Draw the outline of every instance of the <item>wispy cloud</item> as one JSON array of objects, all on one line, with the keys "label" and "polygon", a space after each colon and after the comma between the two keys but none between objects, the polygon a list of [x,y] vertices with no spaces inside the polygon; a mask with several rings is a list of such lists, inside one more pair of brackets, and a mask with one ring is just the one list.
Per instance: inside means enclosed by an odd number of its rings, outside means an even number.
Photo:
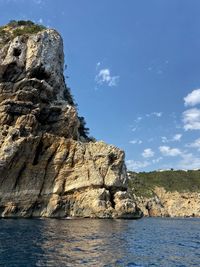
[{"label": "wispy cloud", "polygon": [[[98,83],[96,84],[102,85],[104,84],[110,86],[110,87],[117,86],[117,85],[119,81],[119,76],[111,76],[111,74],[110,69],[107,68],[99,70],[99,73],[96,75],[95,80]],[[101,62],[96,63],[98,64]]]},{"label": "wispy cloud", "polygon": [[162,143],[168,143],[169,141],[167,137],[166,136],[162,136],[161,139]]},{"label": "wispy cloud", "polygon": [[143,161],[142,163],[142,161],[128,160],[126,161],[127,169],[130,170],[136,171],[142,168],[144,168],[150,165],[151,163],[147,161]]},{"label": "wispy cloud", "polygon": [[149,167],[147,166],[153,165],[159,163],[163,158],[161,157],[156,158],[151,160],[147,159],[149,160],[140,161],[134,160],[130,159],[132,160],[128,160],[126,161],[127,169],[129,170],[136,171],[140,171],[144,168]]},{"label": "wispy cloud", "polygon": [[200,169],[200,158],[196,156],[195,156],[191,153],[184,153],[186,154],[182,154],[182,158],[179,163],[178,162],[177,168],[182,169],[191,169],[189,170],[196,169]]},{"label": "wispy cloud", "polygon": [[134,132],[137,130],[137,127],[134,127],[130,130]]},{"label": "wispy cloud", "polygon": [[170,138],[168,138],[165,136],[163,136],[161,137],[162,143],[166,143],[180,141],[182,137],[182,134],[178,133],[180,134],[176,134]]},{"label": "wispy cloud", "polygon": [[183,118],[184,128],[186,131],[189,130],[200,130],[200,109],[194,108],[190,109],[189,109],[183,112]]},{"label": "wispy cloud", "polygon": [[173,157],[181,155],[181,153],[182,153],[180,149],[176,148],[171,148],[168,146],[160,146],[159,149],[162,155],[165,156],[169,156]]},{"label": "wispy cloud", "polygon": [[161,112],[154,112],[150,114],[153,114],[151,115],[158,117],[160,117],[164,114]]},{"label": "wispy cloud", "polygon": [[161,112],[153,112],[145,114],[146,117],[151,117],[152,116],[157,117],[159,117],[157,118],[162,117],[163,113]]},{"label": "wispy cloud", "polygon": [[197,90],[194,90],[185,97],[184,98],[184,102],[185,106],[194,106],[198,104],[200,104],[200,89],[195,89]]},{"label": "wispy cloud", "polygon": [[186,147],[194,148],[198,149],[199,152],[200,150],[200,138],[197,139],[193,142],[189,144],[186,145]]},{"label": "wispy cloud", "polygon": [[162,117],[163,113],[161,112],[153,112],[149,113],[145,113],[147,114],[137,116],[137,118],[135,120],[136,123],[138,123],[142,120],[146,118],[153,117],[157,117],[158,118]]},{"label": "wispy cloud", "polygon": [[133,144],[142,144],[142,140],[136,139],[132,140],[128,143],[135,145]]},{"label": "wispy cloud", "polygon": [[154,152],[151,148],[147,148],[143,150],[145,151],[142,152],[142,156],[145,158],[149,158],[153,157],[155,153]]},{"label": "wispy cloud", "polygon": [[142,116],[138,116],[135,120],[136,123],[138,123],[144,118]]},{"label": "wispy cloud", "polygon": [[96,65],[96,70],[98,70],[101,64],[101,62],[97,62]]},{"label": "wispy cloud", "polygon": [[180,141],[182,137],[182,134],[176,134],[172,137],[172,141]]},{"label": "wispy cloud", "polygon": [[163,159],[162,157],[158,157],[158,158],[152,160],[152,162],[153,164],[158,163]]}]

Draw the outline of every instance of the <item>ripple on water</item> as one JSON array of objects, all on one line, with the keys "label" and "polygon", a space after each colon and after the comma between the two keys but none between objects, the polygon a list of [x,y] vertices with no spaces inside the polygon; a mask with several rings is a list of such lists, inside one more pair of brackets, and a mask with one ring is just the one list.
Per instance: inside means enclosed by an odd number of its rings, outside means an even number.
[{"label": "ripple on water", "polygon": [[153,266],[189,266],[200,266],[200,219],[173,219],[167,218],[165,219],[145,218],[137,221],[125,220],[91,220],[87,219],[73,220],[61,220],[51,219],[41,220],[33,219],[29,220],[25,219],[13,220],[0,220],[0,266],[12,267],[53,266],[109,266],[136,266],[140,267]]}]

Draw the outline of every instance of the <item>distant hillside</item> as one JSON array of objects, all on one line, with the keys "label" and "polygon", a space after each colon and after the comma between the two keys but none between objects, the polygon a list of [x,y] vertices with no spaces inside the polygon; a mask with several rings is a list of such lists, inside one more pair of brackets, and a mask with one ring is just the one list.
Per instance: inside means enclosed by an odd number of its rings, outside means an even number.
[{"label": "distant hillside", "polygon": [[164,171],[160,172],[156,171],[150,172],[143,172],[137,173],[129,171],[128,173],[129,177],[129,187],[132,193],[138,196],[147,196],[149,197],[153,195],[153,190],[156,186],[159,187],[163,187],[166,191],[175,192],[173,191],[184,192],[200,192],[200,170],[195,170],[183,171],[181,170],[175,171],[169,170],[171,171]]},{"label": "distant hillside", "polygon": [[139,209],[143,212],[144,216],[165,217],[200,217],[200,170],[194,171],[174,171],[169,171],[155,172],[144,173],[146,172],[140,173],[128,172],[129,178],[129,190]]}]

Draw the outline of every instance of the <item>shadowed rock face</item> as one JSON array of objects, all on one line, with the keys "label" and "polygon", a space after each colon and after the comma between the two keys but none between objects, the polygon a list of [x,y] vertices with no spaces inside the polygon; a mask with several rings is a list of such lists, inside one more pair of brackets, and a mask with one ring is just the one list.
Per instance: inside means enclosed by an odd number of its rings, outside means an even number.
[{"label": "shadowed rock face", "polygon": [[79,129],[80,123],[75,106],[63,79],[63,45],[61,36],[54,30],[46,29],[35,34],[18,36],[2,47],[0,51],[0,217],[32,216],[61,217],[69,216],[110,218],[114,217],[127,218],[138,218],[141,214],[127,193],[127,181],[126,168],[124,164],[124,152],[113,146],[100,142],[89,142],[81,136]]}]

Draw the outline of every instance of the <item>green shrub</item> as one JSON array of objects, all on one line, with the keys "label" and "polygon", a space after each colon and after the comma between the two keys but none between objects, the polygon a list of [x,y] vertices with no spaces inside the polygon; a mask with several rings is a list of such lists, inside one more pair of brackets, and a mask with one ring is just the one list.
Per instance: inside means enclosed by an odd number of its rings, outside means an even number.
[{"label": "green shrub", "polygon": [[18,36],[24,35],[28,35],[36,33],[42,30],[46,29],[44,26],[36,24],[29,20],[28,21],[20,20],[19,21],[11,20],[8,24],[0,27],[0,48],[2,47],[8,42],[14,38]]},{"label": "green shrub", "polygon": [[8,24],[9,27],[14,28],[21,26],[30,26],[37,25],[32,22],[33,21],[27,20],[28,21],[23,20],[15,21],[17,20],[11,20]]},{"label": "green shrub", "polygon": [[13,31],[13,37],[15,38],[17,36],[23,35],[32,34],[36,33],[44,29],[45,29],[45,27],[40,25],[32,25],[27,27],[26,25],[24,28],[18,28],[14,30]]},{"label": "green shrub", "polygon": [[200,170],[195,170],[197,171],[191,170],[186,172],[186,171],[179,170],[175,171],[170,170],[170,171],[157,172],[155,171],[147,173],[143,172],[139,173],[129,172],[130,177],[129,184],[130,191],[136,195],[149,196],[154,193],[153,192],[153,191],[156,186],[165,188],[166,191],[190,192],[200,192]]},{"label": "green shrub", "polygon": [[31,21],[30,20],[26,21],[22,20],[18,20],[20,21],[17,21],[18,26],[25,26],[23,25],[31,26],[35,24]]}]

